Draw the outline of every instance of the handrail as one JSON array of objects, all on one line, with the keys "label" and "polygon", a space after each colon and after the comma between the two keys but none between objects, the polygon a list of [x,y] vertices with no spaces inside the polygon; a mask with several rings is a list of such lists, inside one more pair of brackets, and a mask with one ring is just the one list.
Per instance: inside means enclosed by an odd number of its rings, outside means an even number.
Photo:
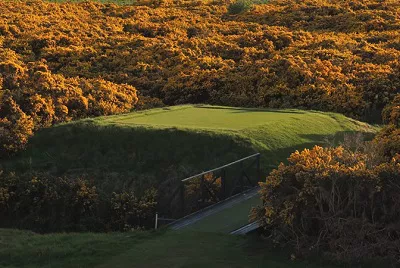
[{"label": "handrail", "polygon": [[181,182],[185,182],[203,175],[219,170],[233,165],[239,163],[243,161],[260,155],[260,153],[257,153],[249,156],[235,161],[219,167],[203,172],[193,176],[191,176],[182,180],[181,181]]}]

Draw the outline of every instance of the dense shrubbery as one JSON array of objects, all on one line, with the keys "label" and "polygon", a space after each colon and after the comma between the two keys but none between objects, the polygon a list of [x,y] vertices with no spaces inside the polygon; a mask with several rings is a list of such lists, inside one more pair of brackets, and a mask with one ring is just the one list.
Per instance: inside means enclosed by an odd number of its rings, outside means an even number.
[{"label": "dense shrubbery", "polygon": [[277,170],[273,171],[262,186],[261,194],[264,206],[253,211],[254,215],[270,233],[276,243],[291,243],[301,252],[305,253],[311,251],[320,250],[337,259],[344,260],[360,260],[377,257],[385,257],[400,260],[400,217],[398,212],[400,208],[399,190],[400,186],[400,159],[399,154],[389,162],[374,165],[367,153],[354,153],[342,147],[325,149],[320,147],[316,147],[312,150],[306,150],[292,154],[287,165],[281,164]]},{"label": "dense shrubbery", "polygon": [[384,108],[383,113],[383,121],[388,124],[377,136],[374,141],[375,146],[379,148],[379,153],[385,161],[389,161],[398,154],[400,154],[400,94],[398,94],[392,102]]},{"label": "dense shrubbery", "polygon": [[252,5],[252,1],[246,0],[237,0],[229,5],[228,8],[228,12],[233,15],[242,13],[251,9]]},{"label": "dense shrubbery", "polygon": [[[135,87],[150,103],[140,102],[141,108],[161,105],[161,99],[165,104],[198,103],[261,107],[293,107],[334,111],[369,121],[379,121],[381,111],[400,91],[400,21],[397,15],[400,7],[397,0],[330,1],[324,0],[313,1],[273,0],[263,5],[255,5],[250,11],[234,16],[227,15],[227,1],[139,1],[135,6],[122,6],[90,2],[57,4],[38,1],[4,2],[0,7],[0,93],[8,90],[18,107],[21,120],[34,121],[34,129],[74,118],[122,112],[131,109],[136,101]],[[22,148],[30,129],[11,131],[9,126],[17,128],[19,123],[2,112],[2,148]],[[24,137],[16,144],[10,144],[12,135]]]},{"label": "dense shrubbery", "polygon": [[383,113],[383,121],[387,124],[391,125],[395,125],[396,127],[400,127],[400,94],[398,94],[391,103],[384,108]]},{"label": "dense shrubbery", "polygon": [[147,191],[140,199],[130,192],[113,193],[111,197],[97,191],[96,187],[92,186],[89,180],[82,178],[57,177],[44,173],[29,173],[25,174],[5,173],[0,173],[0,227],[8,227],[30,229],[41,232],[70,231],[120,231],[135,228],[152,227],[156,204],[156,192],[152,190]]},{"label": "dense shrubbery", "polygon": [[107,115],[130,111],[137,101],[136,89],[132,86],[115,84],[99,78],[86,79],[77,77],[67,78],[59,74],[54,74],[49,70],[45,61],[32,62],[28,64],[22,63],[13,51],[0,48],[0,65],[2,88],[0,98],[0,150],[0,157],[6,156],[23,148],[33,131],[43,127],[47,127],[53,124],[79,118],[102,115]]},{"label": "dense shrubbery", "polygon": [[365,260],[369,258],[381,257],[400,262],[400,194],[400,130],[398,126],[398,96],[393,103],[384,109],[383,116],[390,125],[386,126],[373,141],[359,144],[353,141],[351,145],[358,150],[351,150],[343,147],[333,148],[326,148],[316,147],[311,150],[298,151],[292,154],[287,165],[282,164],[268,176],[267,181],[261,184],[261,194],[264,206],[253,209],[252,214],[253,218],[259,220],[265,229],[278,244],[292,243],[300,253],[310,253],[310,251],[321,251],[336,259],[354,261]]},{"label": "dense shrubbery", "polygon": [[29,138],[33,133],[34,125],[32,118],[26,115],[19,107],[12,98],[10,92],[8,91],[1,96],[2,100],[0,108],[0,158],[11,153],[16,152],[23,149]]}]

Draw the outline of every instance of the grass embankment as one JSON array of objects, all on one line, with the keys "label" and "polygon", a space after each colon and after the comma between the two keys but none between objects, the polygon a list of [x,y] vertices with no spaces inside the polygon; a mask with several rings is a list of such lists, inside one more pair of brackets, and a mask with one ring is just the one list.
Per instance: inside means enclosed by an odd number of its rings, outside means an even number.
[{"label": "grass embankment", "polygon": [[96,179],[96,184],[106,191],[133,188],[139,191],[158,184],[166,179],[173,178],[182,178],[244,157],[257,151],[262,153],[262,166],[265,172],[286,159],[290,152],[326,142],[326,138],[341,137],[344,133],[359,132],[373,133],[376,128],[338,114],[296,110],[267,110],[206,106],[190,106],[186,105],[131,113],[120,115],[75,121],[39,131],[31,140],[26,151],[0,165],[2,169],[29,170],[46,170],[57,174],[84,173],[91,175]]},{"label": "grass embankment", "polygon": [[7,267],[131,267],[239,267],[320,267],[303,262],[292,262],[283,253],[277,254],[267,249],[264,243],[254,238],[239,237],[220,234],[193,232],[176,232],[160,233],[138,232],[99,234],[88,233],[78,234],[55,234],[41,235],[26,231],[0,229],[0,267]]},{"label": "grass embankment", "polygon": [[[168,178],[185,176],[232,161],[257,151],[263,154],[263,166],[267,169],[284,160],[291,151],[323,143],[327,137],[339,137],[348,132],[362,132],[373,133],[376,128],[337,114],[295,110],[264,110],[215,107],[181,106],[78,121],[60,125],[38,132],[30,141],[28,150],[1,164],[3,168],[22,171],[30,169],[45,170],[60,174],[69,173],[85,173],[95,176],[96,182],[105,191],[131,187],[136,190],[155,185]],[[266,249],[263,242],[257,242],[252,239],[213,233],[203,233],[192,230],[226,229],[226,222],[232,222],[237,225],[246,221],[247,207],[240,213],[239,208],[227,210],[217,216],[198,223],[188,232],[149,233],[143,232],[117,234],[59,234],[39,235],[28,232],[9,230],[0,230],[0,266],[13,267],[91,267],[95,266],[108,267],[166,267],[319,267],[306,263],[289,261],[286,255],[282,257]],[[253,199],[245,203],[253,206]],[[215,226],[215,222],[221,222],[221,226]]]},{"label": "grass embankment", "polygon": [[[0,168],[22,171],[31,170],[43,170],[58,174],[84,174],[94,181],[99,190],[106,194],[116,191],[132,189],[139,195],[146,189],[159,186],[161,182],[171,178],[183,178],[213,168],[249,155],[257,151],[262,153],[263,177],[270,170],[286,159],[290,153],[297,149],[301,149],[330,141],[339,140],[344,134],[357,132],[374,133],[376,128],[338,114],[311,111],[251,109],[209,106],[191,106],[187,105],[130,113],[121,115],[82,120],[64,124],[40,131],[32,138],[26,151],[0,165]],[[257,197],[210,217],[192,226],[196,230],[211,230],[229,232],[246,224],[248,211],[259,202]],[[235,175],[235,170],[231,170],[229,174]]]}]

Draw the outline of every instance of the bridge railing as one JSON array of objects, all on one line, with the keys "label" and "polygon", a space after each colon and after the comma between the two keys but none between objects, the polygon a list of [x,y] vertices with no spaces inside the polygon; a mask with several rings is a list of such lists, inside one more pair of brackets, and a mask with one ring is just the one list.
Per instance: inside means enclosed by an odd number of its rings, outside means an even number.
[{"label": "bridge railing", "polygon": [[260,153],[251,155],[213,169],[208,170],[181,180],[175,180],[169,181],[169,185],[164,184],[159,190],[159,205],[158,210],[163,217],[158,218],[162,221],[164,218],[168,221],[180,218],[226,199],[234,195],[256,186],[261,179],[260,160]]}]

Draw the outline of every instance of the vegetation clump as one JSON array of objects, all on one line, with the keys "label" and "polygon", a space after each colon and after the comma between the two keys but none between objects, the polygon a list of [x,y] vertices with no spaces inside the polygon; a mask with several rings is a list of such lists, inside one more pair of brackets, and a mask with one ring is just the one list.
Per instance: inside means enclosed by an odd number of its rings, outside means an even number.
[{"label": "vegetation clump", "polygon": [[136,228],[148,228],[152,226],[156,207],[156,191],[152,189],[147,190],[140,198],[130,191],[108,194],[98,190],[88,178],[77,176],[57,176],[44,172],[31,172],[20,174],[0,171],[0,215],[1,219],[0,228],[13,228],[28,229],[40,232],[83,231],[124,231]]},{"label": "vegetation clump", "polygon": [[113,83],[100,78],[89,78],[73,77],[67,78],[60,74],[53,74],[48,68],[46,61],[33,62],[25,64],[19,60],[15,53],[0,48],[0,67],[2,79],[0,99],[0,157],[6,157],[23,149],[34,131],[58,123],[86,117],[115,114],[130,111],[138,101],[136,89],[130,85]]},{"label": "vegetation clump", "polygon": [[[140,103],[140,108],[188,103],[203,103],[233,106],[309,109],[339,112],[351,117],[371,122],[379,122],[382,109],[399,93],[400,83],[400,34],[399,6],[397,0],[369,0],[361,1],[323,0],[273,0],[261,5],[255,3],[251,9],[248,0],[239,0],[227,8],[226,0],[208,2],[196,1],[140,1],[132,5],[105,4],[93,2],[69,3],[53,3],[41,1],[5,1],[0,7],[0,96],[9,91],[14,102],[24,114],[34,122],[34,130],[56,123],[83,117],[125,112],[135,107],[137,100],[136,88],[151,104]],[[10,148],[7,155],[17,148],[23,148],[24,138],[11,148],[2,137],[2,148]],[[11,122],[9,128],[18,128],[18,122],[11,120],[2,111],[1,120]],[[11,137],[13,131],[5,131],[1,135]],[[240,13],[234,16],[226,16],[227,12]]]},{"label": "vegetation clump", "polygon": [[248,0],[236,0],[236,1],[228,5],[228,13],[232,15],[239,14],[248,11],[252,8],[252,2]]},{"label": "vegetation clump", "polygon": [[[382,130],[373,141],[360,145],[355,151],[345,147],[329,148],[324,148],[317,146],[310,150],[297,151],[290,156],[288,164],[282,164],[268,176],[266,182],[261,184],[261,195],[263,206],[253,209],[252,214],[253,219],[259,220],[265,231],[279,244],[291,243],[297,249],[299,254],[308,254],[313,251],[322,252],[335,259],[350,261],[359,261],[374,258],[384,258],[394,261],[399,261],[400,237],[399,227],[400,223],[399,209],[400,205],[399,191],[400,187],[400,134],[398,126],[391,124]],[[396,102],[386,108],[384,114],[388,114],[391,121],[395,117],[397,108]]]}]

